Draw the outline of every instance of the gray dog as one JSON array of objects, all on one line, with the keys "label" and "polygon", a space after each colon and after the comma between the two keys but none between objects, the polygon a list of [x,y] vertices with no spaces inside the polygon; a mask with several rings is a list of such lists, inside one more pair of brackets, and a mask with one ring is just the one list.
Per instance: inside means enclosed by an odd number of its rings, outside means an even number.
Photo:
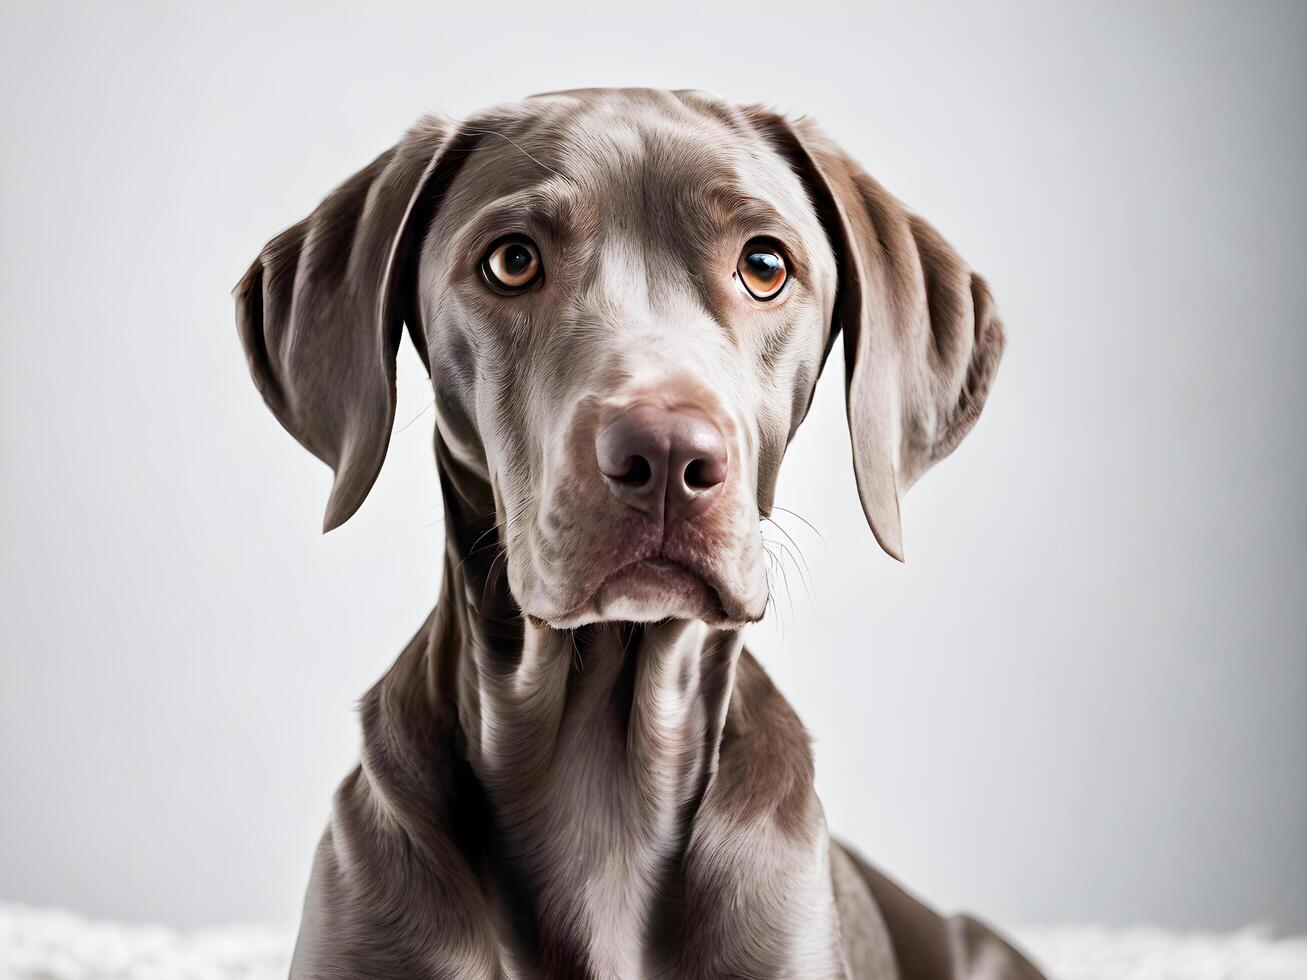
[{"label": "gray dog", "polygon": [[236,289],[237,319],[256,384],[281,424],[336,472],[324,525],[334,529],[358,509],[382,466],[395,413],[395,358],[405,324],[434,379],[437,458],[448,527],[442,593],[426,624],[362,703],[363,761],[343,782],[316,858],[291,974],[298,978],[1038,978],[1022,956],[973,918],[939,918],[830,837],[814,789],[810,743],[792,710],[742,645],[740,627],[762,617],[768,597],[759,521],[771,512],[777,473],[837,334],[843,333],[849,419],[861,506],[882,549],[901,558],[898,496],[967,434],[979,415],[1005,342],[988,289],[931,227],[908,211],[810,125],[692,91],[590,90],[541,95],[454,123],[427,119],[264,249]]}]

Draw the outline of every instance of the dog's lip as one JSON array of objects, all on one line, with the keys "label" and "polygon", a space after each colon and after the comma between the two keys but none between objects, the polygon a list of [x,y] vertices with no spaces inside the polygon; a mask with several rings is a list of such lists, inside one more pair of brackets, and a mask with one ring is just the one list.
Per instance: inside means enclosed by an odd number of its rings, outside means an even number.
[{"label": "dog's lip", "polygon": [[731,591],[723,586],[710,567],[699,562],[693,549],[674,547],[670,552],[665,541],[654,546],[633,549],[625,562],[593,579],[584,593],[584,600],[566,612],[540,615],[538,623],[556,630],[572,629],[585,623],[604,622],[598,615],[605,595],[615,584],[620,589],[623,579],[638,581],[643,578],[643,585],[654,584],[659,579],[666,579],[670,585],[694,583],[706,593],[704,608],[697,618],[719,629],[736,629],[761,619],[763,610],[757,612],[737,602],[728,602]]},{"label": "dog's lip", "polygon": [[679,571],[690,575],[701,580],[705,579],[703,575],[683,563],[661,555],[656,555],[637,559],[621,567],[607,577],[610,580],[630,570],[643,566],[657,570]]},{"label": "dog's lip", "polygon": [[[637,576],[646,571],[651,577],[662,577],[692,581],[707,591],[712,607],[706,611],[705,621],[724,625],[747,622],[750,618],[733,615],[727,611],[720,586],[711,575],[696,566],[658,552],[638,556],[626,562],[607,574],[591,592],[584,608],[594,609],[599,598],[610,586],[621,581],[624,577]],[[554,622],[566,622],[576,619],[576,614],[556,618]]]},{"label": "dog's lip", "polygon": [[642,569],[647,570],[655,575],[687,577],[705,586],[712,594],[718,606],[722,606],[720,590],[703,572],[683,562],[670,558],[663,554],[655,554],[636,558],[616,569],[606,576],[595,591],[596,595],[613,583],[624,577],[637,573]]}]

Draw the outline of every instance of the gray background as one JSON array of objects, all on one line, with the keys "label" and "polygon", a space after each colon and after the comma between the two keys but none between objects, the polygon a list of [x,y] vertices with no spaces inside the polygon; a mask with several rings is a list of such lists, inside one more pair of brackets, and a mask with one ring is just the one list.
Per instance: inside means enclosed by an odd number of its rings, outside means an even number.
[{"label": "gray background", "polygon": [[420,623],[436,595],[442,534],[430,447],[429,389],[411,349],[400,366],[399,430],[373,498],[344,530],[318,536],[329,473],[278,428],[248,381],[227,293],[264,241],[391,142],[424,110],[454,114],[544,89],[603,83],[701,87],[816,115],[883,182],[932,221],[993,284],[1011,339],[990,408],[973,436],[905,500],[906,567],[879,555],[856,507],[836,363],[785,468],[779,500],[821,531],[781,514],[807,561],[806,586],[791,565],[792,598],[750,640],[811,729],[830,824],[936,903],[978,909],[1001,923],[1151,922],[1178,927],[1307,929],[1307,729],[1304,316],[1307,293],[1307,4],[569,4],[538,4],[6,5],[0,41],[0,328],[0,899],[63,904],[98,914],[187,925],[234,919],[292,923],[333,788],[358,753],[354,704]]}]

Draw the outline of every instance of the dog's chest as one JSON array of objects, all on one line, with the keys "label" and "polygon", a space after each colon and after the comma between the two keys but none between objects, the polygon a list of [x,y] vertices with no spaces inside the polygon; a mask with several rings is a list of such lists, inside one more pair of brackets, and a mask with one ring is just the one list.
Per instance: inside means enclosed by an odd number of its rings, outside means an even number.
[{"label": "dog's chest", "polygon": [[644,954],[658,898],[663,895],[688,829],[688,811],[703,770],[688,723],[689,705],[672,696],[625,725],[603,703],[570,713],[561,726],[548,780],[513,809],[517,819],[510,831],[519,843],[511,849],[520,855],[529,879],[537,883],[536,912],[546,945],[555,946],[560,960],[574,960],[594,978],[647,976]]}]

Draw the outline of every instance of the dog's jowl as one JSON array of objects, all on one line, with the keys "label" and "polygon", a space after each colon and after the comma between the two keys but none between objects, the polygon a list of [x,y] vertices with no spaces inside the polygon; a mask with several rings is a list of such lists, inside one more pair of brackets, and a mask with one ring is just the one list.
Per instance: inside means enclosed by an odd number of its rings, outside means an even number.
[{"label": "dog's jowl", "polygon": [[1030,978],[1038,972],[975,919],[938,917],[830,837],[813,787],[811,751],[800,721],[742,645],[740,628],[762,617],[768,597],[759,522],[771,512],[778,470],[834,343],[842,341],[857,491],[876,542],[901,559],[899,496],[976,423],[1005,343],[988,287],[945,242],[809,124],[690,91],[588,90],[538,96],[453,123],[428,118],[264,248],[236,289],[238,323],[255,382],[280,423],[335,471],[324,523],[337,527],[360,507],[381,467],[394,419],[396,351],[406,331],[426,362],[435,394],[435,447],[447,521],[442,592],[427,622],[362,704],[363,759],[340,787],[310,880],[291,976],[299,978]]}]

